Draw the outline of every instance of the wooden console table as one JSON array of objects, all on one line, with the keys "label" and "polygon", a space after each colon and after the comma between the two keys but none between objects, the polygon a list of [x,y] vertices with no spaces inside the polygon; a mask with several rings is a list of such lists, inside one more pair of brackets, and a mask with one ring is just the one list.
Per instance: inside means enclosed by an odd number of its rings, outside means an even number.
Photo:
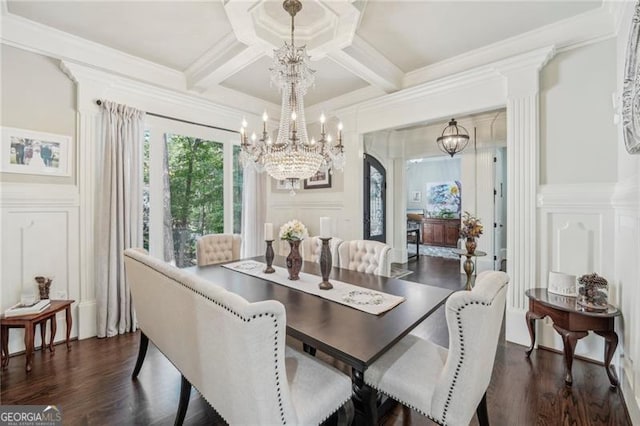
[{"label": "wooden console table", "polygon": [[612,387],[619,387],[619,382],[616,374],[610,363],[618,343],[618,337],[614,330],[614,323],[615,317],[621,315],[620,310],[609,304],[607,311],[597,312],[587,311],[577,304],[577,298],[548,293],[547,288],[535,288],[525,291],[529,300],[529,310],[526,315],[527,323],[531,339],[531,345],[526,352],[529,357],[535,345],[535,321],[548,315],[552,320],[554,329],[559,333],[563,340],[566,369],[565,385],[572,386],[572,364],[576,345],[578,340],[588,335],[588,331],[592,331],[605,338],[605,344],[604,365]]},{"label": "wooden console table", "polygon": [[449,247],[457,247],[461,222],[461,219],[423,218],[421,223],[422,231],[422,243],[426,245],[431,245]]},{"label": "wooden console table", "polygon": [[53,344],[57,326],[56,321],[56,313],[65,310],[66,318],[66,341],[67,349],[70,350],[70,336],[72,323],[71,310],[71,305],[75,300],[51,300],[50,305],[41,312],[35,314],[7,317],[0,315],[0,330],[2,335],[1,350],[2,356],[1,364],[3,369],[7,368],[9,361],[9,352],[8,348],[9,332],[9,328],[25,328],[25,339],[26,372],[31,371],[34,348],[35,325],[41,325],[42,350],[44,351],[46,346],[45,339],[46,325],[46,321],[50,319],[51,325],[51,333],[49,345],[50,353],[55,351]]}]

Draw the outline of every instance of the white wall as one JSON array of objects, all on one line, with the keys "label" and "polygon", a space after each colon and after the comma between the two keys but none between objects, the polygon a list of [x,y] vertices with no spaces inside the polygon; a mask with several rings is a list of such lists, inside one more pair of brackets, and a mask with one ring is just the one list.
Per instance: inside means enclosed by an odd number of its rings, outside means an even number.
[{"label": "white wall", "polygon": [[[75,184],[75,157],[70,165],[72,172],[71,177],[56,177],[8,173],[0,173],[1,254],[0,267],[2,284],[0,295],[0,310],[4,310],[19,301],[22,290],[32,291],[36,289],[35,276],[42,275],[53,277],[50,297],[66,297],[77,300],[79,295],[79,205],[78,188]],[[75,90],[74,84],[60,69],[55,60],[1,44],[1,106],[0,125],[49,133],[68,135],[72,138],[72,152],[75,152],[76,131]],[[10,333],[9,352],[24,350],[24,333],[22,329],[15,329]],[[58,324],[57,341],[64,340],[65,334],[64,314],[58,314]],[[73,326],[71,336],[78,336],[77,303],[72,306]],[[40,346],[40,338],[37,332],[35,344]]]},{"label": "white wall", "polygon": [[540,112],[541,116],[540,143],[541,157],[540,184],[553,184],[603,182],[615,182],[617,157],[616,148],[616,128],[613,122],[612,94],[616,91],[616,40],[613,38],[557,54],[540,73]]},{"label": "white wall", "polygon": [[[637,258],[640,253],[640,155],[631,155],[626,152],[620,124],[618,125],[616,137],[617,155],[617,182],[613,202],[614,207],[615,263],[614,285],[618,293],[619,306],[623,314],[623,319],[617,325],[621,343],[619,376],[621,380],[623,393],[633,424],[640,424],[640,314],[637,309],[640,304],[640,291],[637,286],[640,281],[640,263]],[[634,5],[633,2],[626,5],[620,24],[620,28],[615,48],[617,68],[616,97],[619,103],[622,94],[625,60]],[[621,106],[618,102],[617,113],[621,112]]]},{"label": "white wall", "polygon": [[[75,106],[75,84],[60,69],[56,60],[2,44],[0,48],[1,67],[0,78],[1,94],[0,98],[1,106],[0,125],[4,126],[56,134],[72,136],[72,152],[75,152],[76,113]],[[56,177],[8,173],[0,173],[0,182],[75,184],[75,161],[71,165],[72,173],[70,177]]]}]

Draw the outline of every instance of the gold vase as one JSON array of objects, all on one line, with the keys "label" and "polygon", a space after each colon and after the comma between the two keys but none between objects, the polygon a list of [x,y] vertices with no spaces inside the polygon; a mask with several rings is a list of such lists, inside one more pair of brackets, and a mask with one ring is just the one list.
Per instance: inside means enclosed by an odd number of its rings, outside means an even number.
[{"label": "gold vase", "polygon": [[474,253],[477,245],[475,238],[471,237],[468,237],[465,242],[465,248],[466,246],[467,253],[472,254]]}]

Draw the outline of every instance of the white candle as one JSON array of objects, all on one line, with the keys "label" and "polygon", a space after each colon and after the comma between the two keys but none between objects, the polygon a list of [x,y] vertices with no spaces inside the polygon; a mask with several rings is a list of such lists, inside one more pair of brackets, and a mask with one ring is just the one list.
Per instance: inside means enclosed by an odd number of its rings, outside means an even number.
[{"label": "white candle", "polygon": [[330,217],[320,217],[320,237],[323,238],[331,238],[331,221]]},{"label": "white candle", "polygon": [[273,224],[271,223],[265,223],[264,226],[264,230],[265,240],[268,241],[272,241],[273,239]]}]

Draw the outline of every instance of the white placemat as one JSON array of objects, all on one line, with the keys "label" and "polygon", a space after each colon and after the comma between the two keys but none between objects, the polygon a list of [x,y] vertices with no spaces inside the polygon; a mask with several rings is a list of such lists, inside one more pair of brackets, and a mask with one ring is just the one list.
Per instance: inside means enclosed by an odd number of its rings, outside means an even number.
[{"label": "white placemat", "polygon": [[378,315],[391,309],[404,301],[404,297],[383,293],[336,280],[330,280],[333,286],[330,290],[319,290],[318,284],[322,281],[321,277],[303,272],[299,274],[300,279],[293,281],[288,279],[288,270],[274,265],[275,273],[267,274],[263,272],[267,264],[251,260],[245,260],[222,265],[223,267],[270,281],[333,301],[371,314]]}]

